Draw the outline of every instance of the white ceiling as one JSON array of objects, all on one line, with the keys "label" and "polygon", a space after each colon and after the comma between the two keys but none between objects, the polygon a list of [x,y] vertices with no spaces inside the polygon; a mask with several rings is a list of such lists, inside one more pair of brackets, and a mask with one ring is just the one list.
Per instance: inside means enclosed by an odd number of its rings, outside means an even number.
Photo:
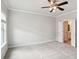
[{"label": "white ceiling", "polygon": [[[68,5],[60,6],[63,7],[65,10],[63,12],[58,10],[54,13],[53,12],[51,13],[50,14],[49,9],[43,9],[40,7],[47,6],[48,5],[48,1],[46,0],[3,0],[8,6],[8,8],[13,9],[22,10],[26,11],[33,12],[40,14],[48,15],[52,16],[56,16],[64,13],[72,11],[77,9],[77,0],[68,0]],[[58,0],[60,2],[65,1],[67,0]]]}]

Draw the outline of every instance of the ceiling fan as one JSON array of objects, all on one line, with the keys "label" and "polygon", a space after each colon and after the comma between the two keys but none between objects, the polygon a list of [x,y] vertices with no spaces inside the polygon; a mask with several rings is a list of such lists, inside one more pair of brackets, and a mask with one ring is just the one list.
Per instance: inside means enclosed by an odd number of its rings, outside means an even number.
[{"label": "ceiling fan", "polygon": [[60,7],[61,6],[69,3],[67,2],[69,1],[65,1],[58,4],[57,1],[58,0],[48,0],[49,4],[49,6],[41,7],[44,8],[49,8],[51,13],[53,10],[53,12],[57,9],[62,10],[60,11],[64,11],[64,8]]}]

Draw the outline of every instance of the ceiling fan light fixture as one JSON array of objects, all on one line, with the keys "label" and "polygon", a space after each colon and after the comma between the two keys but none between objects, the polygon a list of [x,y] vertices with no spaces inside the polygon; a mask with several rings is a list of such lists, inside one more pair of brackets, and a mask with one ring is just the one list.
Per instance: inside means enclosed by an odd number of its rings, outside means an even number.
[{"label": "ceiling fan light fixture", "polygon": [[48,8],[51,10],[52,10],[52,8]]},{"label": "ceiling fan light fixture", "polygon": [[54,14],[56,10],[53,10]]},{"label": "ceiling fan light fixture", "polygon": [[65,9],[60,6],[68,4],[68,1],[60,2],[62,3],[57,3],[57,0],[48,0],[49,4],[48,6],[42,7],[43,8],[49,8],[50,12],[53,12],[51,11],[55,12],[57,9],[61,11],[65,11],[63,10]]},{"label": "ceiling fan light fixture", "polygon": [[55,10],[58,8],[55,6],[52,8]]},{"label": "ceiling fan light fixture", "polygon": [[51,6],[53,4],[52,0],[51,2]]}]

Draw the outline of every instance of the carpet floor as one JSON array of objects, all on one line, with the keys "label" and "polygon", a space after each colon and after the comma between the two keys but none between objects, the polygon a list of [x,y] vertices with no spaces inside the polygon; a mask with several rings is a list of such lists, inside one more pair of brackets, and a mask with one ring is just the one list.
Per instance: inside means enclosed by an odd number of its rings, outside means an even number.
[{"label": "carpet floor", "polygon": [[26,46],[13,48],[9,48],[6,55],[4,59],[77,59],[77,48],[75,48],[66,44],[57,42],[48,42],[50,43],[38,44],[40,45]]}]

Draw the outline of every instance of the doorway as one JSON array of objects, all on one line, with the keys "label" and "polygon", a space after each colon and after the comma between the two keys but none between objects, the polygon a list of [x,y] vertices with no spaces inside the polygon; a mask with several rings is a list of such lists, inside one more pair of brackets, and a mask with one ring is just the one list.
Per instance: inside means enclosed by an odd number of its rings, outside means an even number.
[{"label": "doorway", "polygon": [[71,45],[71,22],[69,21],[64,21],[63,26],[64,24],[64,43],[69,44],[67,45]]}]

